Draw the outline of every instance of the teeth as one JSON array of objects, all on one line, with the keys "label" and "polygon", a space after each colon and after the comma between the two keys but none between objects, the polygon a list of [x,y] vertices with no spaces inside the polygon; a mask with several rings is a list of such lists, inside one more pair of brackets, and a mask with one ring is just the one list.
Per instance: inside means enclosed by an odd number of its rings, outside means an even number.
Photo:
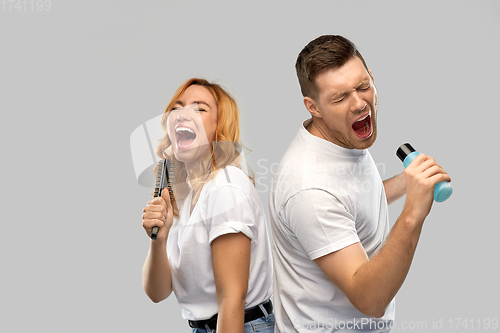
[{"label": "teeth", "polygon": [[358,122],[362,121],[367,118],[370,114],[371,113],[368,114],[362,118],[357,121]]},{"label": "teeth", "polygon": [[189,128],[185,127],[180,127],[176,128],[176,133],[183,132],[181,131],[187,132],[191,132],[189,133],[195,134],[194,131]]}]

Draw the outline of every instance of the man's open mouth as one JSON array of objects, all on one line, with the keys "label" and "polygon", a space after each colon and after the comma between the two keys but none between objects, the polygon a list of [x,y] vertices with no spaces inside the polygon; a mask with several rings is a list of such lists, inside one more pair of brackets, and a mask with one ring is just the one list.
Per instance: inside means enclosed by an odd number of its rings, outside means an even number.
[{"label": "man's open mouth", "polygon": [[186,149],[190,147],[193,143],[197,136],[195,132],[190,128],[183,126],[178,126],[175,130],[176,141],[177,143],[178,148],[182,149]]},{"label": "man's open mouth", "polygon": [[360,119],[353,124],[352,127],[358,137],[362,138],[366,138],[370,136],[372,131],[371,124],[371,116],[369,112],[366,116]]}]

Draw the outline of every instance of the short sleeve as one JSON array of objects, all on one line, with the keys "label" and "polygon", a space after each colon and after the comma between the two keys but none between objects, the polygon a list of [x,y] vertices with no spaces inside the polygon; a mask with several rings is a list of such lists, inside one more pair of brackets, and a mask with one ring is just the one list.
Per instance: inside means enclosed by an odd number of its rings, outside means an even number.
[{"label": "short sleeve", "polygon": [[309,189],[299,192],[288,200],[282,211],[285,216],[285,221],[289,221],[289,228],[297,239],[309,258],[313,260],[351,245],[360,241],[356,231],[354,218],[347,210],[343,204],[333,195],[326,191],[318,189]]},{"label": "short sleeve", "polygon": [[255,204],[247,194],[239,187],[228,184],[228,185],[221,186],[211,192],[208,197],[204,219],[209,235],[209,243],[223,235],[231,233],[242,233],[248,237],[253,243],[254,239],[254,234],[252,230],[256,221],[255,212],[256,209]]}]

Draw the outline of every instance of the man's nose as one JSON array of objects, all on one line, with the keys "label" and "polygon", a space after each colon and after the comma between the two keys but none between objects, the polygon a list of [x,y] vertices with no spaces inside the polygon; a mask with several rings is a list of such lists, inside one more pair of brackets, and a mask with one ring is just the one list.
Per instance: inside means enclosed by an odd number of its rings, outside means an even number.
[{"label": "man's nose", "polygon": [[359,92],[354,92],[353,95],[353,103],[351,109],[352,112],[360,111],[364,109],[365,108],[367,104],[361,97],[358,93]]}]

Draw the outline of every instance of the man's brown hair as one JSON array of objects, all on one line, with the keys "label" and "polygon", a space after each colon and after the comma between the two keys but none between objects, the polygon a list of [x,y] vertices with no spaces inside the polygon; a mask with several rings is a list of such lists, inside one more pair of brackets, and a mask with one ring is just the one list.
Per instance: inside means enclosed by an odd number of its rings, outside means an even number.
[{"label": "man's brown hair", "polygon": [[323,71],[343,66],[349,60],[355,56],[359,57],[368,70],[366,63],[354,44],[344,37],[337,35],[324,35],[315,39],[308,44],[304,48],[299,54],[295,66],[302,94],[317,101],[318,92],[318,88],[315,83],[315,78]]}]

